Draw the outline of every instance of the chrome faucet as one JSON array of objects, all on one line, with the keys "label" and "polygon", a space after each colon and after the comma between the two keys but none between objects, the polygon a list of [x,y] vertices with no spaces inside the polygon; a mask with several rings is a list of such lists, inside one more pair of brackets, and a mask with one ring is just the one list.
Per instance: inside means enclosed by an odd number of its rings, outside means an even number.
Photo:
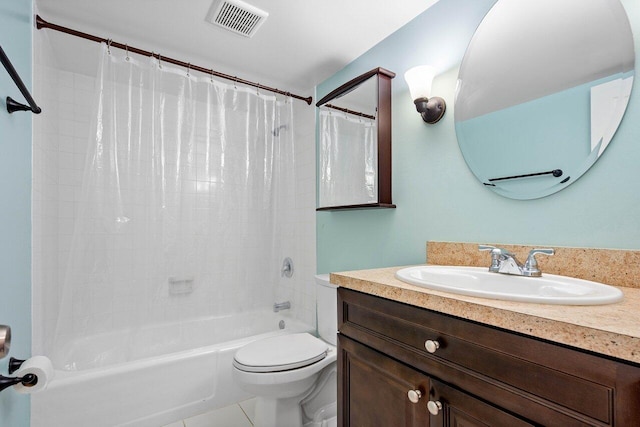
[{"label": "chrome faucet", "polygon": [[291,304],[290,301],[286,301],[284,302],[278,303],[274,303],[273,308],[274,312],[278,312],[282,310],[289,309],[291,308]]},{"label": "chrome faucet", "polygon": [[486,245],[479,245],[478,248],[481,251],[490,251],[491,255],[491,265],[488,271],[498,273],[524,276],[531,277],[540,277],[542,273],[538,265],[536,258],[536,254],[550,255],[554,255],[554,249],[535,249],[531,250],[525,263],[523,264],[518,261],[514,255],[507,250]]}]

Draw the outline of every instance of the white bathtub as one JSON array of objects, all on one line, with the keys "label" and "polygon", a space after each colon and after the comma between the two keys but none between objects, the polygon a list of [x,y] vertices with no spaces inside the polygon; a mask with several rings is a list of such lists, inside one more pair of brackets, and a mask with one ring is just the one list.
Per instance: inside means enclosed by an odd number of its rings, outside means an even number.
[{"label": "white bathtub", "polygon": [[[137,345],[129,351],[125,346],[115,345],[130,340],[122,334],[109,334],[77,341],[68,346],[65,354],[54,357],[55,376],[45,391],[32,395],[31,427],[111,427],[116,426],[157,427],[251,397],[236,386],[232,378],[232,362],[235,351],[246,343],[262,337],[312,330],[309,326],[275,313],[264,311],[178,324],[162,325],[136,333]],[[73,371],[57,369],[60,365],[77,369]],[[285,321],[285,329],[279,329],[280,320]],[[58,360],[65,355],[67,361]]]}]

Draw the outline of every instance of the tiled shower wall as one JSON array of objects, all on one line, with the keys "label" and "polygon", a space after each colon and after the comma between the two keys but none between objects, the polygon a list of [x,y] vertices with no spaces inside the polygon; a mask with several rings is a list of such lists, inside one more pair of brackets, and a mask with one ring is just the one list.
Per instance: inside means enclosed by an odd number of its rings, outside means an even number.
[{"label": "tiled shower wall", "polygon": [[[48,348],[57,317],[65,264],[69,254],[80,193],[91,124],[95,77],[91,70],[97,67],[99,46],[95,43],[76,39],[66,35],[55,35],[36,32],[34,42],[35,51],[34,66],[34,92],[44,112],[34,118],[33,176],[33,354],[41,354]],[[290,300],[292,304],[291,315],[309,324],[315,324],[315,290],[313,278],[315,271],[315,144],[313,108],[300,101],[294,101],[295,157],[296,161],[295,178],[295,218],[281,238],[295,264],[293,278],[281,278],[276,285],[276,301]],[[67,61],[55,53],[73,48],[74,56],[73,61]],[[270,267],[279,270],[280,265]]]}]

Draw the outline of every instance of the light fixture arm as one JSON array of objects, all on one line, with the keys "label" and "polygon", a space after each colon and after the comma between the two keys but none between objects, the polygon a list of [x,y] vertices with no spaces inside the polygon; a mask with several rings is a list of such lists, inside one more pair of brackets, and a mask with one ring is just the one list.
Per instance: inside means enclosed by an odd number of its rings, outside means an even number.
[{"label": "light fixture arm", "polygon": [[429,124],[437,123],[444,115],[446,111],[446,102],[442,97],[434,97],[428,98],[418,98],[414,100],[414,103],[417,111],[421,114],[423,121]]}]

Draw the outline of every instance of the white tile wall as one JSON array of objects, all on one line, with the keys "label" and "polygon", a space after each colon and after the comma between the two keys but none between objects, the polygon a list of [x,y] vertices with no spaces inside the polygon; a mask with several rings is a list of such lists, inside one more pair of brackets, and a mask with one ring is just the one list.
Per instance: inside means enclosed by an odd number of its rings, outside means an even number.
[{"label": "white tile wall", "polygon": [[[92,113],[94,78],[70,70],[71,64],[59,64],[55,57],[36,33],[35,41],[34,93],[44,109],[34,121],[33,232],[33,354],[44,353],[50,348],[56,326],[62,282],[69,253],[80,195]],[[295,171],[296,203],[289,229],[283,236],[283,255],[293,258],[295,269],[293,279],[281,278],[275,288],[275,301],[290,300],[292,304],[291,315],[310,324],[315,324],[315,290],[313,278],[315,271],[315,152],[314,109],[301,101],[294,101],[295,119],[296,167]],[[78,298],[94,298],[105,302],[103,313],[91,313],[97,318],[101,316],[110,327],[126,322],[126,318],[109,312],[110,298],[129,299],[134,307],[136,298],[147,298],[143,292],[127,286],[92,295],[73,295]],[[194,309],[198,310],[215,309],[217,304],[225,304],[214,296],[197,302],[197,307],[178,302],[159,309],[160,313],[154,313],[151,307],[149,315],[163,316],[167,320],[179,320],[184,313]],[[202,191],[194,192],[193,207],[207,207],[211,201],[202,197]],[[235,298],[243,298],[254,289],[232,289]],[[133,261],[137,249],[127,248],[123,256],[130,256]],[[132,279],[142,281],[145,277],[137,277],[131,261]],[[75,313],[63,313],[71,317]],[[75,58],[78,63],[84,58]],[[93,54],[88,60],[94,60]]]}]

